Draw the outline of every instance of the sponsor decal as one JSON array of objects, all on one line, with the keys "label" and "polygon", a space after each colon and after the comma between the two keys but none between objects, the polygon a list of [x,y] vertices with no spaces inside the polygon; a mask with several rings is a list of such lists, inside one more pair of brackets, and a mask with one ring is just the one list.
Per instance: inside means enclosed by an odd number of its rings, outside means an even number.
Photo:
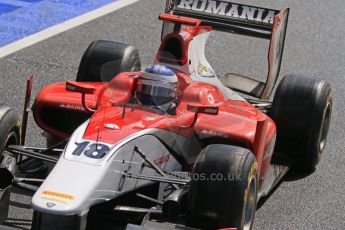
[{"label": "sponsor decal", "polygon": [[213,72],[207,67],[204,65],[200,63],[199,64],[198,69],[198,73],[201,77],[210,78],[214,78],[215,76]]},{"label": "sponsor decal", "polygon": [[204,113],[211,114],[217,114],[218,113],[218,109],[210,108],[205,108]]},{"label": "sponsor decal", "polygon": [[93,143],[88,141],[84,141],[82,142],[75,142],[76,147],[74,151],[72,153],[73,156],[81,156],[82,154],[86,157],[94,159],[100,159],[106,156],[110,148],[107,145],[99,143]]},{"label": "sponsor decal", "polygon": [[211,136],[218,136],[226,138],[228,138],[228,135],[224,133],[210,130],[205,130],[205,129],[201,131],[201,135],[202,133],[203,135],[208,137]]},{"label": "sponsor decal", "polygon": [[208,14],[216,15],[222,17],[227,17],[239,20],[246,20],[256,22],[258,23],[273,24],[275,14],[278,12],[274,10],[267,9],[251,6],[236,4],[224,1],[214,0],[177,0],[177,5],[174,9],[185,11],[193,11],[201,13]]},{"label": "sponsor decal", "polygon": [[74,200],[76,198],[73,196],[69,195],[55,192],[49,191],[43,191],[42,194],[45,195],[57,197],[66,199],[70,200]]},{"label": "sponsor decal", "polygon": [[208,101],[210,104],[214,104],[215,102],[215,100],[212,94],[209,94],[208,97]]},{"label": "sponsor decal", "polygon": [[170,153],[169,155],[165,155],[153,161],[154,163],[154,164],[158,165],[158,166],[163,164],[169,161],[170,157]]},{"label": "sponsor decal", "polygon": [[87,157],[95,159],[100,159],[104,157],[109,150],[110,148],[106,145],[96,143],[91,145],[84,151],[84,155]]},{"label": "sponsor decal", "polygon": [[57,204],[49,202],[45,204],[48,206],[46,207],[51,208],[53,207]]},{"label": "sponsor decal", "polygon": [[52,201],[60,203],[66,204],[69,203],[63,200],[52,197],[42,196],[41,199],[44,200]]},{"label": "sponsor decal", "polygon": [[249,171],[248,177],[247,180],[249,183],[250,179],[254,173],[254,172],[258,170],[258,165],[256,161],[252,164],[252,165]]},{"label": "sponsor decal", "polygon": [[79,105],[62,104],[61,104],[58,106],[61,108],[69,109],[70,110],[74,110],[85,111],[85,108],[83,106]]}]

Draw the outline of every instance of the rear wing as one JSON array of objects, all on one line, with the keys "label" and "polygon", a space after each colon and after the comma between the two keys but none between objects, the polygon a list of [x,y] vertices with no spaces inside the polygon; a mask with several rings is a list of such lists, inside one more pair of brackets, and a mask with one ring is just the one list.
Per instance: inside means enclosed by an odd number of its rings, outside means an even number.
[{"label": "rear wing", "polygon": [[[284,45],[289,13],[288,7],[282,11],[236,3],[232,3],[224,0],[167,0],[166,5],[165,13],[173,15],[197,19],[201,21],[200,25],[211,26],[215,30],[270,40],[268,55],[268,73],[266,82],[261,82],[249,77],[245,77],[237,74],[228,74],[222,81],[228,87],[246,94],[262,99],[268,99],[274,87],[279,75],[283,53]],[[180,30],[183,23],[166,20],[163,24],[162,34],[162,38],[169,33]]]}]

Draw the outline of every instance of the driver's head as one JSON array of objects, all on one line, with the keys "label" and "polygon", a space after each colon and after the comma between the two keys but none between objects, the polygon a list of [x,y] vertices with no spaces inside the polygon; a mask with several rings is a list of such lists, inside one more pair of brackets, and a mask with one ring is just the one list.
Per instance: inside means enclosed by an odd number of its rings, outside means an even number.
[{"label": "driver's head", "polygon": [[136,93],[136,97],[139,103],[143,105],[155,106],[159,106],[163,109],[170,109],[176,102],[177,97],[178,79],[175,73],[170,69],[165,66],[156,64],[148,67],[139,78],[138,87]]}]

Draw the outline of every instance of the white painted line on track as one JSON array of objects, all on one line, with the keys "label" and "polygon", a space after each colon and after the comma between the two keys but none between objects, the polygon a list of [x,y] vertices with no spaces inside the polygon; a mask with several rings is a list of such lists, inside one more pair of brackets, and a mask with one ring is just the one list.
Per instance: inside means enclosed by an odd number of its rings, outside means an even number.
[{"label": "white painted line on track", "polygon": [[7,56],[20,50],[26,48],[39,42],[47,39],[66,31],[101,17],[108,14],[125,7],[139,1],[140,0],[119,0],[119,1],[106,5],[102,7],[79,16],[72,19],[66,21],[60,24],[50,27],[39,32],[28,36],[24,38],[9,44],[1,48],[0,49],[0,58]]},{"label": "white painted line on track", "polygon": [[14,0],[0,0],[0,3],[11,5],[22,7],[26,7],[32,4],[33,3],[20,1]]}]

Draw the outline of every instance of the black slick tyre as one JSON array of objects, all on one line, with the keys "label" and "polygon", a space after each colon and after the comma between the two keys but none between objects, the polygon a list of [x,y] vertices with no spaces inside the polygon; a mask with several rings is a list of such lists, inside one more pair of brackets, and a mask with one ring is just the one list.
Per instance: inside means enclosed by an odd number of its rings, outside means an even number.
[{"label": "black slick tyre", "polygon": [[141,67],[140,61],[139,54],[138,50],[132,46],[126,44],[110,41],[98,40],[91,43],[84,53],[81,60],[79,67],[77,76],[75,81],[82,82],[108,82],[112,80],[115,76],[121,72],[139,71]]},{"label": "black slick tyre", "polygon": [[187,213],[187,224],[192,227],[205,229],[235,228],[248,230],[252,228],[256,209],[258,180],[258,166],[255,157],[249,150],[239,147],[228,145],[214,144],[216,145],[210,145],[203,149],[197,159],[193,172],[188,194],[188,202],[189,210]]},{"label": "black slick tyre", "polygon": [[326,143],[331,119],[333,95],[330,85],[325,81],[312,77],[293,75],[288,75],[283,78],[279,84],[275,94],[270,115],[277,125],[277,134],[276,151],[286,154],[296,159],[295,170],[297,172],[305,173],[314,171],[317,165],[322,158]]}]

